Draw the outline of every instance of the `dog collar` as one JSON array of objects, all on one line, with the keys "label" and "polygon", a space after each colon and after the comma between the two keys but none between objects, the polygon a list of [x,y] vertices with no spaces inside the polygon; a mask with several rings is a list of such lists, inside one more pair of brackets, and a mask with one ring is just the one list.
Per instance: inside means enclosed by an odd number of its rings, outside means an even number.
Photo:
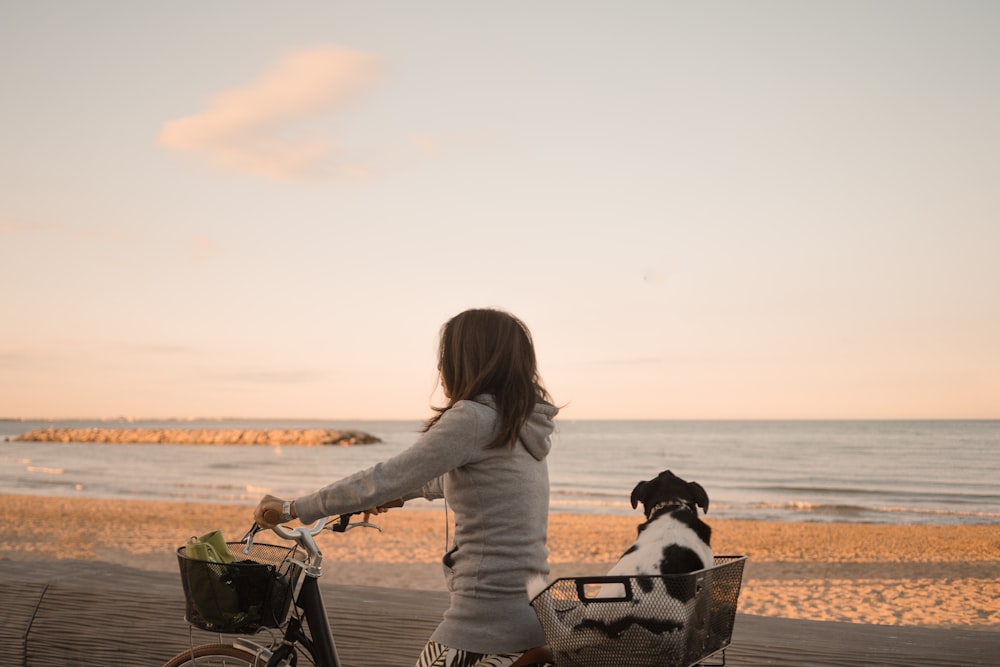
[{"label": "dog collar", "polygon": [[649,512],[650,518],[654,514],[660,510],[670,505],[666,502],[660,502],[651,508]]},{"label": "dog collar", "polygon": [[669,501],[662,501],[653,506],[647,515],[647,519],[651,519],[655,514],[664,509],[669,508],[681,508],[690,510],[691,508],[687,503],[677,500],[673,500]]}]

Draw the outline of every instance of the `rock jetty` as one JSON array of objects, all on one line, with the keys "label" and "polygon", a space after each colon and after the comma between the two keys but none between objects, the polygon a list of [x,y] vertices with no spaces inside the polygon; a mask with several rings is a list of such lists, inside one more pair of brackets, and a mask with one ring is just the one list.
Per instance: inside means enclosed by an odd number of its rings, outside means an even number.
[{"label": "rock jetty", "polygon": [[379,437],[357,430],[303,429],[196,429],[170,428],[140,428],[134,429],[112,428],[51,428],[37,429],[19,436],[14,440],[25,442],[102,443],[134,444],[138,443],[240,445],[337,445],[346,446],[382,442]]}]

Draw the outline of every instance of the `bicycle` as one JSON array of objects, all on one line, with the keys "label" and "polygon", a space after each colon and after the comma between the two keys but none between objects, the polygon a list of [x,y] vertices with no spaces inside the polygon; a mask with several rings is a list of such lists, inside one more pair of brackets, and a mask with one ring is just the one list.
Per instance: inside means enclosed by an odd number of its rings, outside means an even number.
[{"label": "bicycle", "polygon": [[[193,626],[218,632],[248,634],[262,628],[285,628],[279,641],[275,632],[270,642],[263,643],[249,636],[237,637],[233,643],[209,643],[191,647],[169,659],[163,667],[296,667],[300,651],[317,667],[343,667],[339,658],[319,586],[323,556],[314,538],[324,529],[340,534],[359,527],[382,529],[366,520],[351,523],[360,512],[341,515],[328,527],[326,517],[309,526],[294,528],[278,525],[271,529],[279,536],[296,544],[290,549],[268,545],[254,545],[254,536],[262,529],[255,523],[240,542],[230,543],[254,559],[230,564],[211,563],[189,559],[178,550],[187,601],[186,619]],[[693,590],[705,591],[703,624],[711,628],[702,645],[696,646],[684,664],[706,664],[701,661],[720,654],[725,665],[725,648],[729,646],[746,556],[722,556],[708,569],[684,575],[665,575],[664,580],[684,579]],[[589,599],[586,586],[610,583],[624,585],[626,592],[649,577],[587,577],[557,580],[532,602],[553,649],[558,649],[564,639],[553,625],[552,600],[564,613]],[[208,618],[197,606],[185,568],[186,560],[190,567],[201,568],[224,586],[234,585],[250,599],[222,605]],[[554,662],[550,645],[526,651],[513,667],[539,667]],[[633,605],[631,593],[620,599],[601,600],[602,605]],[[305,575],[296,595],[291,595],[301,574]],[[625,647],[624,656],[636,653],[635,647]],[[677,603],[671,598],[662,604]]]},{"label": "bicycle", "polygon": [[[359,527],[382,529],[369,521],[351,522],[351,518],[362,512],[341,515],[331,526],[326,527],[327,517],[311,525],[294,528],[279,525],[271,529],[279,536],[297,544],[289,549],[267,545],[254,545],[254,536],[262,529],[256,523],[236,546],[245,546],[242,551],[256,560],[272,560],[268,563],[245,561],[227,565],[190,560],[178,550],[187,601],[187,620],[194,626],[213,631],[233,633],[253,632],[260,628],[284,628],[281,640],[263,643],[246,636],[236,638],[233,643],[210,643],[191,647],[168,660],[163,667],[295,667],[300,652],[304,652],[316,667],[341,667],[318,582],[321,575],[323,556],[314,538],[325,528],[340,534]],[[186,566],[205,582],[219,588],[235,586],[254,600],[254,605],[241,600],[242,608],[216,610],[206,615],[198,606]],[[300,574],[305,575],[294,601],[292,593]],[[292,612],[288,617],[289,603],[293,603]]]}]

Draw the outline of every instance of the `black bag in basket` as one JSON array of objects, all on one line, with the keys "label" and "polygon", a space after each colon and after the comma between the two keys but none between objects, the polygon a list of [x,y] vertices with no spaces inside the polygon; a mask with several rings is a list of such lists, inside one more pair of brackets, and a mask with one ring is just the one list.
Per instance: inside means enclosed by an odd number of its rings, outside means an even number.
[{"label": "black bag in basket", "polygon": [[[261,627],[277,627],[284,621],[292,596],[292,590],[300,570],[290,566],[289,559],[294,549],[262,544],[254,544],[249,559],[225,563],[206,562],[189,556],[190,546],[178,549],[178,557],[186,600],[186,618],[194,626],[216,632],[252,632]],[[243,545],[233,544],[234,548]]]}]

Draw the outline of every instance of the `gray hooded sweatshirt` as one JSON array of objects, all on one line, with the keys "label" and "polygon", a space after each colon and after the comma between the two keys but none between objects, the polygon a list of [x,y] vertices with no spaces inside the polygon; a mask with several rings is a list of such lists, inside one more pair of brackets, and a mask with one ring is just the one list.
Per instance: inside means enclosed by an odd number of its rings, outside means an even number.
[{"label": "gray hooded sweatshirt", "polygon": [[546,403],[537,404],[514,447],[486,448],[497,432],[497,417],[492,397],[481,395],[472,400],[458,401],[413,446],[390,459],[294,501],[299,519],[308,523],[322,517],[363,510],[399,498],[445,498],[455,513],[455,541],[442,560],[451,597],[450,605],[431,639],[454,648],[480,653],[505,653],[522,651],[545,643],[545,638],[525,593],[525,582],[533,574],[549,574],[546,545],[549,495],[547,459],[556,408]]}]

